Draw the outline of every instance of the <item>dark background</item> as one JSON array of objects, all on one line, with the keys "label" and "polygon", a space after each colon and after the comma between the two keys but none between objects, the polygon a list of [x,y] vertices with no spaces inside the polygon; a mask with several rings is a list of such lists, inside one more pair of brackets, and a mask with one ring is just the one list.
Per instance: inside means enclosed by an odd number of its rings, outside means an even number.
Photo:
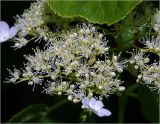
[{"label": "dark background", "polygon": [[[61,100],[61,98],[47,95],[41,92],[40,88],[38,87],[35,88],[35,91],[32,92],[32,87],[24,83],[18,84],[8,84],[2,82],[9,76],[8,73],[7,68],[13,69],[13,65],[14,65],[18,68],[23,66],[23,64],[21,64],[25,61],[22,55],[30,53],[31,49],[30,45],[25,46],[21,49],[15,50],[9,46],[13,45],[12,41],[8,41],[1,44],[1,101],[1,122],[4,123],[8,121],[12,116],[31,104],[42,103],[46,104],[50,106]],[[29,8],[31,2],[21,1],[2,1],[1,4],[1,20],[5,21],[11,26],[13,25],[15,21],[13,17],[17,14],[21,15],[25,9]],[[81,105],[79,104],[74,104],[70,102],[67,103],[59,108],[54,112],[53,113],[53,117],[62,122],[78,122],[79,120],[79,116]],[[143,117],[139,103],[137,99],[131,98],[129,98],[125,111],[125,117],[124,121],[128,123],[137,123],[135,122],[141,123],[141,122],[145,123],[149,122]],[[118,99],[116,95],[111,95],[105,104],[110,111],[112,112],[112,116],[104,118],[100,118],[96,117],[96,122],[104,122],[115,123],[117,122],[118,112]],[[132,80],[133,76],[129,76],[124,80],[128,81]],[[124,75],[125,77],[125,72]]]}]

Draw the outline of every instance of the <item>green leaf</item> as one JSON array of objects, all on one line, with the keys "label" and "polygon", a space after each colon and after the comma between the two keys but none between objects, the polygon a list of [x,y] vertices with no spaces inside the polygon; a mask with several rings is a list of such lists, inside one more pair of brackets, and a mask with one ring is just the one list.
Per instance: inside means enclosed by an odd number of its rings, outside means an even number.
[{"label": "green leaf", "polygon": [[38,104],[36,105],[32,105],[24,109],[17,114],[10,118],[11,119],[7,122],[10,123],[30,123],[41,122],[42,119],[44,122],[44,118],[46,115],[46,111],[47,113],[48,107],[46,105],[42,104]]},{"label": "green leaf", "polygon": [[70,18],[77,17],[82,17],[86,19],[91,22],[96,23],[102,24],[105,23],[109,25],[110,25],[117,22],[127,16],[127,14],[133,10],[140,2],[141,4],[141,0],[119,1],[120,0],[106,1],[90,1],[92,0],[84,1],[73,1],[59,0],[61,1],[53,0],[48,0],[48,4],[53,11],[61,16]]},{"label": "green leaf", "polygon": [[155,92],[150,90],[148,87],[144,86],[140,86],[138,90],[138,97],[141,107],[143,114],[147,120],[153,123],[158,123],[159,118],[158,114],[159,116],[159,105],[158,94]]}]

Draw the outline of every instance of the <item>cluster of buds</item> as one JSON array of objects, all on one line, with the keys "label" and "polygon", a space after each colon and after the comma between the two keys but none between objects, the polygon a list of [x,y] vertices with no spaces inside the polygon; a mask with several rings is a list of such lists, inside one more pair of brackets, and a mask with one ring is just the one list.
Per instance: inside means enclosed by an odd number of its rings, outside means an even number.
[{"label": "cluster of buds", "polygon": [[146,85],[148,85],[151,90],[158,90],[156,91],[160,92],[160,60],[158,63],[154,63],[150,66],[148,66],[146,65],[143,70],[141,74],[138,75],[137,83],[138,81],[139,83],[142,78],[143,83],[144,81]]},{"label": "cluster of buds", "polygon": [[[135,64],[135,69],[139,69],[140,74],[139,74],[137,78],[137,82],[147,85],[151,90],[158,90],[159,93],[160,91],[160,37],[158,36],[155,38],[151,38],[149,37],[142,41],[141,44],[142,42],[145,46],[145,49],[141,49],[141,51],[135,50],[130,54],[132,54],[132,58],[130,59],[130,63],[133,64]],[[149,52],[157,55],[158,59],[158,61],[154,61],[152,62],[150,61],[150,57],[146,55],[146,52]]]},{"label": "cluster of buds", "polygon": [[17,15],[16,17],[16,21],[15,25],[17,26],[19,30],[18,33],[18,38],[17,36],[14,40],[15,44],[14,47],[17,48],[21,48],[21,47],[26,45],[29,41],[26,37],[28,34],[39,35],[34,33],[36,33],[36,28],[42,26],[42,24],[43,24],[46,17],[45,9],[46,5],[47,7],[46,0],[37,0],[37,1],[32,3],[29,9],[25,10],[24,12],[21,16]]},{"label": "cluster of buds", "polygon": [[65,34],[63,34],[54,41],[48,43],[45,47],[45,49],[41,50],[37,48],[35,51],[35,55],[25,55],[25,58],[29,61],[25,65],[25,69],[19,70],[15,69],[15,71],[10,73],[11,77],[8,82],[18,83],[23,81],[27,81],[29,85],[33,85],[38,84],[43,86],[44,90],[47,94],[57,94],[59,95],[64,94],[68,96],[68,100],[72,101],[75,103],[79,102],[85,97],[90,98],[94,97],[97,99],[102,100],[104,96],[114,93],[116,91],[123,91],[125,88],[121,86],[122,80],[118,79],[119,75],[124,70],[126,61],[119,61],[120,55],[116,56],[117,55],[109,55],[108,53],[109,47],[107,46],[107,42],[101,33],[97,32],[97,29],[91,25],[84,24],[72,31]]}]

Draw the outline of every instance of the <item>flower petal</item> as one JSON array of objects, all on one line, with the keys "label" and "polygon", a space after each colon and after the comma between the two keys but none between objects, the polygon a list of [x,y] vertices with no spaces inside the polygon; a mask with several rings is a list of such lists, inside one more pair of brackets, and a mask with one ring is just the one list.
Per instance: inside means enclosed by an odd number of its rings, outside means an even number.
[{"label": "flower petal", "polygon": [[3,34],[9,31],[9,25],[4,21],[0,21],[0,34]]},{"label": "flower petal", "polygon": [[98,110],[103,108],[104,105],[103,105],[102,101],[97,100],[95,106],[95,111],[99,111]]},{"label": "flower petal", "polygon": [[0,34],[0,43],[1,43],[8,40],[9,39],[9,35],[8,34],[4,35]]},{"label": "flower petal", "polygon": [[9,32],[10,34],[10,38],[14,37],[17,33],[18,31],[18,30],[17,26],[13,26],[10,30]]},{"label": "flower petal", "polygon": [[108,116],[112,115],[110,114],[112,113],[108,110],[103,108],[101,109],[100,110],[95,112],[99,117]]},{"label": "flower petal", "polygon": [[7,23],[3,21],[0,21],[0,42],[3,42],[9,39],[9,27]]},{"label": "flower petal", "polygon": [[82,104],[83,104],[85,108],[89,108],[89,101],[86,97],[82,99]]},{"label": "flower petal", "polygon": [[95,110],[96,99],[94,97],[90,99],[89,104],[90,107]]}]

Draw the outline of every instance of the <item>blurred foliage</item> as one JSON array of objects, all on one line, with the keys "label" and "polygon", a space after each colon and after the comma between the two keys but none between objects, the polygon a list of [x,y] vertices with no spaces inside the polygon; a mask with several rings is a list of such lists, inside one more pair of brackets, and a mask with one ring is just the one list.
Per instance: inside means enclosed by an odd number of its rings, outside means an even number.
[{"label": "blurred foliage", "polygon": [[147,87],[143,85],[142,85],[138,87],[138,99],[141,106],[142,111],[147,120],[148,120],[153,123],[158,123],[159,121],[159,93],[158,95],[156,91],[149,91],[151,90]]},{"label": "blurred foliage", "polygon": [[31,123],[36,122],[40,123],[45,120],[46,120],[45,117],[48,109],[49,109],[46,105],[42,104],[37,104],[39,105],[34,105],[28,106],[28,107],[24,109],[20,112],[12,117],[8,122],[9,123]]},{"label": "blurred foliage", "polygon": [[120,21],[120,23],[115,24],[116,36],[116,41],[118,45],[120,50],[125,51],[128,49],[135,47],[136,43],[136,42],[145,37],[151,33],[153,18],[154,17],[152,17],[155,12],[155,9],[153,8],[151,2],[150,4],[146,2],[143,2],[137,6],[126,18]]},{"label": "blurred foliage", "polygon": [[55,104],[52,106],[48,106],[44,104],[31,105],[25,108],[21,111],[12,117],[10,119],[8,122],[9,123],[35,123],[33,122],[40,123],[49,123],[58,122],[58,121],[53,119],[53,116],[52,118],[48,115],[52,112],[59,107],[65,103],[66,103],[67,100],[65,99],[66,100],[62,100],[56,104]]}]

